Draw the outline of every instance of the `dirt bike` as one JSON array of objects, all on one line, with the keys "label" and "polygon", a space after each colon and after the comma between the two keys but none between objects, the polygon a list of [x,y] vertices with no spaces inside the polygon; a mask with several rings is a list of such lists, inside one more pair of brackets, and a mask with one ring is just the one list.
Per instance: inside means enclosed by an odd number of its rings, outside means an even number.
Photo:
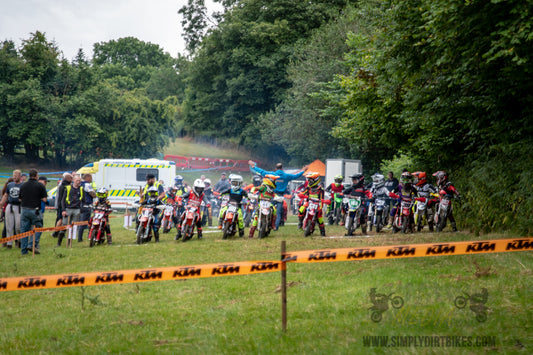
[{"label": "dirt bike", "polygon": [[[412,208],[416,198],[409,196],[402,196],[401,201],[396,210],[395,216],[393,217],[392,230],[394,234],[401,230],[402,233],[407,233],[407,231],[414,232],[414,224],[413,213]],[[398,194],[394,197],[397,198]]]},{"label": "dirt bike", "polygon": [[343,194],[341,193],[332,193],[333,197],[331,207],[329,210],[328,215],[328,224],[330,225],[337,224],[337,225],[342,221],[343,207]]},{"label": "dirt bike", "polygon": [[259,234],[257,238],[262,239],[268,236],[272,228],[273,209],[271,200],[261,200],[259,201],[258,220],[257,229]]},{"label": "dirt bike", "polygon": [[375,288],[372,288],[370,295],[373,306],[368,309],[372,311],[371,317],[372,321],[376,322],[380,322],[382,318],[382,314],[389,309],[389,300],[393,308],[398,309],[404,306],[404,301],[402,297],[396,296],[392,297],[393,293],[388,295],[384,294],[375,294]]},{"label": "dirt bike", "polygon": [[[307,201],[307,205],[303,222],[302,227],[304,231],[304,237],[311,235],[314,231],[317,220],[318,209],[320,208],[320,200],[315,198],[308,198]],[[301,199],[306,198],[305,196],[300,196]]]},{"label": "dirt bike", "polygon": [[360,226],[363,234],[366,234],[366,224],[360,224],[360,220],[363,207],[362,203],[364,202],[362,196],[350,196],[346,198],[348,207],[346,216],[345,227],[347,231],[347,236],[352,236],[355,230]]},{"label": "dirt bike", "polygon": [[173,220],[176,212],[175,209],[174,205],[168,204],[164,206],[162,219],[161,226],[163,233],[168,233],[173,227]]},{"label": "dirt bike", "polygon": [[199,204],[195,201],[191,201],[186,207],[184,213],[181,224],[181,228],[182,242],[185,242],[193,237],[194,233],[194,229],[199,219],[201,218],[199,208]]},{"label": "dirt bike", "polygon": [[419,233],[423,228],[427,221],[428,227],[430,232],[433,232],[434,226],[434,214],[433,209],[429,207],[429,201],[430,201],[428,197],[424,197],[425,201],[419,200],[416,201],[413,207],[414,223]]},{"label": "dirt bike", "polygon": [[93,247],[97,244],[99,245],[103,243],[105,239],[105,231],[107,223],[107,217],[112,210],[108,208],[104,208],[100,207],[101,208],[95,208],[94,212],[94,216],[90,219],[89,223],[90,227],[88,235],[89,241],[89,246]]},{"label": "dirt bike", "polygon": [[158,206],[154,204],[147,204],[143,206],[141,213],[138,217],[138,227],[136,233],[136,243],[140,245],[141,244],[151,241],[152,236],[151,234],[154,226],[155,220],[155,215],[154,213],[156,209],[161,210],[165,207],[163,206]]},{"label": "dirt bike", "polygon": [[441,231],[445,228],[448,216],[452,208],[451,200],[452,196],[448,195],[443,191],[441,191],[441,197],[434,216],[434,220],[437,232]]},{"label": "dirt bike", "polygon": [[376,226],[376,232],[379,233],[382,229],[386,222],[389,211],[388,199],[384,197],[375,197],[374,202],[370,204],[369,211],[369,230],[372,230],[372,225]]},{"label": "dirt bike", "polygon": [[244,223],[245,227],[249,227],[250,224],[253,219],[257,206],[258,203],[257,194],[249,194],[248,196],[249,198],[247,206],[245,210]]},{"label": "dirt bike", "polygon": [[230,201],[227,206],[228,206],[223,216],[222,215],[223,222],[222,229],[223,235],[223,239],[234,236],[237,230],[238,216],[238,206],[236,201]]}]

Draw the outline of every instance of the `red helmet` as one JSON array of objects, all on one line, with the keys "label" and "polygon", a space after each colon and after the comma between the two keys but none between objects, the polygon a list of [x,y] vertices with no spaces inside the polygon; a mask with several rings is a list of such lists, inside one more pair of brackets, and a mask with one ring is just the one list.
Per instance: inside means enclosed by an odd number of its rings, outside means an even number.
[{"label": "red helmet", "polygon": [[426,172],[414,172],[412,175],[414,176],[414,179],[413,183],[418,186],[422,186],[427,183],[427,177]]}]

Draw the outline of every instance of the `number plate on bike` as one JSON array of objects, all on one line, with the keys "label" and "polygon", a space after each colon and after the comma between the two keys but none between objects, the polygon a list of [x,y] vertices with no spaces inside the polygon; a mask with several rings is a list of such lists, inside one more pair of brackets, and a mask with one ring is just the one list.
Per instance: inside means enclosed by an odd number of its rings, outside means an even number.
[{"label": "number plate on bike", "polygon": [[349,200],[349,205],[351,209],[356,209],[361,205],[361,201],[360,198],[353,198]]}]

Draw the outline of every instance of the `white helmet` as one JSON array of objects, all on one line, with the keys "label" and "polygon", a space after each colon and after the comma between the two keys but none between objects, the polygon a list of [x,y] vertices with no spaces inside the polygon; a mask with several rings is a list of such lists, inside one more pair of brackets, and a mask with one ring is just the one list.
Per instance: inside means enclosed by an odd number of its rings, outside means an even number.
[{"label": "white helmet", "polygon": [[196,179],[194,182],[193,186],[193,190],[196,195],[199,196],[202,194],[205,188],[205,186],[204,182],[200,179]]},{"label": "white helmet", "polygon": [[211,186],[211,184],[212,184],[210,179],[208,178],[207,177],[204,181],[205,187],[207,188]]},{"label": "white helmet", "polygon": [[237,191],[241,188],[243,181],[243,179],[241,175],[235,174],[231,174],[229,177],[229,178],[232,188],[233,191]]},{"label": "white helmet", "polygon": [[149,199],[156,199],[158,196],[158,188],[154,186],[150,186],[147,190],[147,194]]},{"label": "white helmet", "polygon": [[372,176],[373,182],[373,186],[377,188],[378,188],[384,185],[384,176],[381,174],[377,173]]}]

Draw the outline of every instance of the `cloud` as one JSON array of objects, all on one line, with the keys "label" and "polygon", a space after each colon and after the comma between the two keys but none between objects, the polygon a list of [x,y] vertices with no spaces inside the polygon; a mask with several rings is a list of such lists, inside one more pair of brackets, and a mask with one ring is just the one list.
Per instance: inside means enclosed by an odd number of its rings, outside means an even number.
[{"label": "cloud", "polygon": [[93,0],[89,1],[75,0],[0,0],[0,40],[13,40],[19,47],[23,39],[30,39],[30,34],[38,31],[45,32],[48,40],[54,41],[67,59],[72,60],[77,53],[79,48],[83,48],[86,55],[92,57],[93,44],[119,38],[132,36],[144,41],[160,45],[165,51],[176,57],[178,52],[183,53],[185,45],[181,37],[181,19],[177,12],[182,6],[186,4],[187,0],[158,0],[154,1],[138,0]]}]

